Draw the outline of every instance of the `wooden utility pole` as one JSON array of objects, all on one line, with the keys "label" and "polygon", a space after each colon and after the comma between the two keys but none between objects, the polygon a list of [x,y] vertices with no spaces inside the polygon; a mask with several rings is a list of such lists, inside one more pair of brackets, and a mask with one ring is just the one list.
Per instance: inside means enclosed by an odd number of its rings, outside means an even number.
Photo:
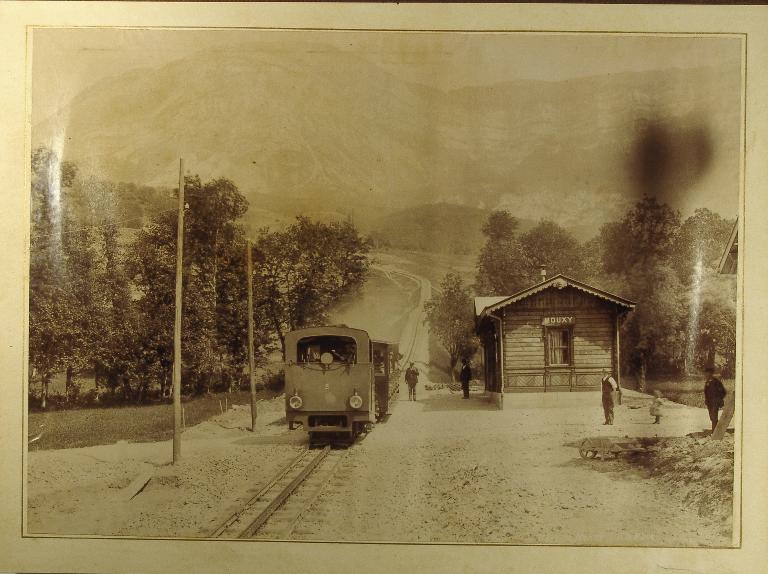
[{"label": "wooden utility pole", "polygon": [[184,213],[185,209],[184,192],[184,160],[180,157],[179,172],[178,211],[177,234],[176,286],[175,299],[174,351],[173,382],[174,418],[173,449],[173,464],[180,460],[181,454],[182,411],[181,404],[181,333],[182,311],[182,278]]},{"label": "wooden utility pole", "polygon": [[255,371],[254,349],[253,298],[252,256],[252,243],[249,238],[246,243],[246,261],[247,283],[248,319],[248,351],[249,375],[251,402],[251,416],[252,422],[251,431],[254,432],[257,417],[256,404]]}]

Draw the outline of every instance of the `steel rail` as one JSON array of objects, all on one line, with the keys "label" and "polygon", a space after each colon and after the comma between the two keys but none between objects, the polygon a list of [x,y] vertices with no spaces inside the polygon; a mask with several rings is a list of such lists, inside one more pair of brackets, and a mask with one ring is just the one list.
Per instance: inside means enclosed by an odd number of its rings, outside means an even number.
[{"label": "steel rail", "polygon": [[296,467],[299,463],[307,454],[309,450],[305,449],[271,479],[252,497],[245,503],[241,509],[232,515],[219,526],[210,536],[213,538],[220,537],[223,532],[232,525],[260,499],[267,492],[281,479],[291,470]]},{"label": "steel rail", "polygon": [[[289,538],[298,524],[304,516],[306,511],[311,508],[322,492],[325,485],[335,476],[338,469],[349,452],[348,449],[334,464],[329,473],[328,479],[324,483],[317,487],[302,510],[293,518],[288,526],[284,530],[284,538]],[[359,442],[363,442],[361,438]]]},{"label": "steel rail", "polygon": [[238,537],[241,538],[250,538],[263,526],[270,517],[288,498],[319,464],[323,461],[330,451],[331,445],[326,445],[306,466],[269,504],[257,517]]},{"label": "steel rail", "polygon": [[[420,329],[421,324],[418,318],[415,322],[412,335],[408,344],[408,349],[407,354],[404,355],[404,363],[411,361]],[[400,270],[395,269],[391,272],[404,276],[417,283],[419,291],[421,291],[423,284],[423,278],[413,274]],[[412,309],[411,313],[421,312],[421,305],[417,305]]]}]

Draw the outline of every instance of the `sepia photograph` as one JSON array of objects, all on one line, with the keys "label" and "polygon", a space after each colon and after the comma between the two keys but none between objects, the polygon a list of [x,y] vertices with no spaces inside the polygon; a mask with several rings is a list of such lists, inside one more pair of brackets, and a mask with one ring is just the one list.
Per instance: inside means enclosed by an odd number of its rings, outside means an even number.
[{"label": "sepia photograph", "polygon": [[768,11],[759,6],[322,3],[0,2],[0,156],[3,247],[0,251],[0,385],[0,572],[115,573],[255,572],[378,573],[757,574],[768,557],[765,509],[768,465],[765,373],[768,182],[768,78],[760,66],[768,54]]},{"label": "sepia photograph", "polygon": [[60,28],[31,29],[31,113],[25,535],[350,542],[716,548],[738,546],[734,412],[738,404],[737,292],[745,43],[738,35],[211,29]]},{"label": "sepia photograph", "polygon": [[32,27],[30,34],[29,258],[24,535],[349,542],[715,548],[738,547],[738,407],[737,284],[745,90],[745,41],[741,35],[401,31]]}]

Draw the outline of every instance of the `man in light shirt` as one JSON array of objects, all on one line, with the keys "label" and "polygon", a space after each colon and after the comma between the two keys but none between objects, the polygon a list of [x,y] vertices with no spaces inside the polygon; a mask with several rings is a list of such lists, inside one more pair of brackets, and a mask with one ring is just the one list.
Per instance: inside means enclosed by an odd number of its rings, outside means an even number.
[{"label": "man in light shirt", "polygon": [[607,368],[603,370],[603,375],[601,380],[602,394],[602,401],[605,417],[604,425],[613,425],[614,419],[614,404],[613,393],[618,390],[618,384]]}]

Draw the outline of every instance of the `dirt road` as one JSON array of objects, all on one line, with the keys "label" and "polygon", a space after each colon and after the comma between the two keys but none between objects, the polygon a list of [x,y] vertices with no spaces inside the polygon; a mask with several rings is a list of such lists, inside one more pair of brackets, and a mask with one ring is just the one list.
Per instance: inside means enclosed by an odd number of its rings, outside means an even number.
[{"label": "dirt road", "polygon": [[678,435],[687,430],[704,428],[708,420],[704,410],[681,407],[660,428],[650,425],[646,410],[617,409],[617,425],[603,428],[599,393],[522,394],[509,397],[502,412],[494,409],[476,393],[467,402],[446,390],[422,392],[418,402],[400,401],[389,422],[379,425],[344,462],[334,486],[318,499],[314,513],[294,531],[297,538],[333,540],[604,545],[643,545],[688,546],[730,544],[730,529],[720,524],[706,524],[697,513],[660,482],[646,478],[642,471],[620,461],[581,460],[573,443],[586,436]]}]

